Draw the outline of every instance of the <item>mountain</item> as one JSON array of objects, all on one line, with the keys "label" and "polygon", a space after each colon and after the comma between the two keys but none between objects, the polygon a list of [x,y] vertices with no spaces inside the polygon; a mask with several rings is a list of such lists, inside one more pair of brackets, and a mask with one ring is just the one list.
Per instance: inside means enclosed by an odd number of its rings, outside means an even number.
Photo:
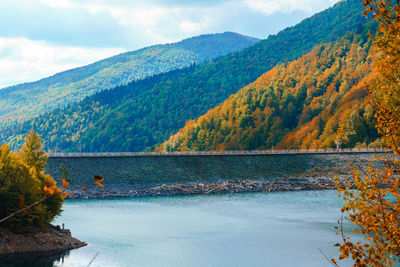
[{"label": "mountain", "polygon": [[277,66],[263,75],[254,82],[243,88],[223,103],[205,114],[195,121],[188,121],[185,127],[158,147],[157,151],[222,150],[241,150],[270,149],[274,144],[281,148],[331,148],[336,147],[335,141],[340,140],[342,147],[352,147],[373,142],[378,136],[375,126],[374,114],[372,108],[366,100],[368,92],[366,85],[373,78],[371,72],[371,60],[368,55],[371,44],[367,37],[367,26],[361,34],[350,33],[336,43],[328,43],[317,46],[310,52],[295,61]]},{"label": "mountain", "polygon": [[363,9],[361,0],[349,0],[339,2],[331,8],[314,15],[295,26],[286,29],[244,50],[198,65],[176,70],[95,94],[76,104],[50,112],[27,122],[7,128],[1,132],[1,139],[11,143],[15,149],[21,142],[23,137],[32,127],[44,138],[46,149],[53,151],[141,151],[162,142],[185,125],[186,121],[196,118],[221,103],[231,95],[236,93],[243,87],[252,82],[279,63],[291,61],[308,52],[316,45],[326,42],[332,42],[340,39],[349,31],[363,31],[366,20],[362,14]]},{"label": "mountain", "polygon": [[85,66],[62,72],[35,82],[27,83],[5,88],[0,90],[0,127],[17,121],[20,122],[59,107],[65,107],[97,92],[156,74],[188,66],[194,63],[199,63],[237,51],[257,43],[259,39],[254,38],[231,32],[203,35],[186,39],[180,42],[162,45],[156,45],[130,52],[123,53]]}]

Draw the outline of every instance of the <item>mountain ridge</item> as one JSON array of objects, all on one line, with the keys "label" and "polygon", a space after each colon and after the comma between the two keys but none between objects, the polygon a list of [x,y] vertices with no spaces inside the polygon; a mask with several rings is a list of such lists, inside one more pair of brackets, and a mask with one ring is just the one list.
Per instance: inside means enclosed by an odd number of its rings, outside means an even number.
[{"label": "mountain ridge", "polygon": [[21,84],[0,89],[0,127],[10,122],[21,121],[36,116],[60,106],[64,106],[77,102],[87,96],[100,91],[124,84],[156,74],[187,66],[193,63],[199,64],[205,61],[231,53],[257,43],[259,39],[232,32],[201,35],[189,38],[173,43],[154,45],[136,50],[126,52],[86,65],[60,72],[37,81]]},{"label": "mountain ridge", "polygon": [[328,43],[317,46],[310,52],[295,61],[277,66],[264,74],[254,82],[243,88],[237,93],[231,96],[222,104],[210,110],[195,121],[188,121],[184,127],[157,148],[156,151],[253,150],[275,148],[286,149],[335,148],[338,140],[342,147],[366,146],[376,141],[378,134],[374,126],[375,122],[372,106],[365,100],[368,93],[367,86],[373,78],[371,60],[368,55],[371,43],[359,34],[348,34],[345,38],[333,44]]}]

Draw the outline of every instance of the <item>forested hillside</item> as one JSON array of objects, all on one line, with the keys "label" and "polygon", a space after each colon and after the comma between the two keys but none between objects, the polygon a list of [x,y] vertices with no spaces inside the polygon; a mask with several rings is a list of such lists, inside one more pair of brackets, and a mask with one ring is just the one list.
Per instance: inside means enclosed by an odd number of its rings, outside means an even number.
[{"label": "forested hillside", "polygon": [[237,51],[257,43],[258,39],[231,32],[226,32],[221,34],[210,34],[186,39],[180,42],[162,45],[157,45],[130,52],[123,53],[94,63],[86,66],[62,72],[35,82],[22,84],[6,88],[0,90],[0,127],[16,122],[20,122],[59,107],[65,107],[97,92],[117,86],[126,84],[132,81],[145,78],[152,75],[188,66],[194,63],[199,63]]},{"label": "forested hillside", "polygon": [[187,120],[194,119],[221,103],[232,94],[256,79],[279,63],[291,61],[308,52],[316,45],[325,42],[340,40],[348,31],[364,32],[364,37],[368,36],[363,27],[366,21],[362,14],[363,8],[360,0],[339,1],[335,6],[315,15],[295,26],[287,29],[242,51],[205,63],[159,75],[110,90],[104,91],[92,96],[77,104],[48,113],[28,122],[8,128],[1,132],[3,141],[11,142],[14,148],[20,144],[24,134],[33,127],[43,137],[47,151],[141,151],[165,140],[172,134],[184,126]]},{"label": "forested hillside", "polygon": [[366,42],[367,38],[365,34],[349,34],[341,40],[333,44],[328,43],[317,46],[309,53],[294,62],[279,65],[263,75],[253,83],[245,87],[222,104],[206,113],[196,121],[189,121],[184,128],[156,149],[160,151],[217,150],[241,150],[270,149],[274,144],[281,148],[331,148],[336,147],[335,141],[340,141],[343,147],[350,147],[366,145],[374,141],[378,136],[375,126],[375,121],[372,107],[364,100],[368,92],[366,87],[367,81],[371,80],[371,60],[367,57],[371,42]]}]

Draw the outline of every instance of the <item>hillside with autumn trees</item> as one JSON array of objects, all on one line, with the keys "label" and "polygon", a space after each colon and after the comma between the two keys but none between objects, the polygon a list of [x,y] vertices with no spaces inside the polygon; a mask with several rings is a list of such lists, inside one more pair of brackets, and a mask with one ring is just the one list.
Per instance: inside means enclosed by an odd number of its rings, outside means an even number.
[{"label": "hillside with autumn trees", "polygon": [[[338,2],[334,6],[312,16],[293,27],[288,28],[244,50],[214,60],[161,74],[97,93],[78,103],[54,110],[23,123],[17,123],[0,131],[0,141],[10,143],[15,150],[22,144],[24,137],[32,128],[43,137],[45,149],[49,151],[81,151],[88,152],[141,151],[153,149],[156,145],[162,143],[184,126],[187,121],[195,119],[220,104],[233,94],[279,64],[297,59],[321,43],[338,41],[350,31],[355,31],[367,40],[367,31],[364,26],[367,20],[362,14],[363,8],[360,0],[348,0]],[[285,120],[280,133],[273,136],[280,136],[295,127]],[[310,116],[315,116],[316,110],[312,109]],[[289,107],[292,120],[294,110]],[[318,88],[323,91],[322,83]],[[279,127],[277,122],[274,127]],[[248,148],[258,147],[253,145]]]},{"label": "hillside with autumn trees", "polygon": [[376,123],[372,107],[366,99],[368,92],[366,85],[373,79],[371,72],[371,59],[368,55],[371,43],[366,32],[375,30],[376,24],[367,24],[360,33],[350,33],[336,43],[328,43],[317,46],[310,52],[295,61],[285,64],[281,64],[264,74],[254,82],[243,88],[223,103],[205,114],[195,121],[188,121],[185,127],[158,147],[157,151],[240,150],[269,149],[275,147],[288,149],[295,148],[331,148],[336,147],[335,141],[340,141],[342,147],[372,146],[378,137],[375,127]]}]

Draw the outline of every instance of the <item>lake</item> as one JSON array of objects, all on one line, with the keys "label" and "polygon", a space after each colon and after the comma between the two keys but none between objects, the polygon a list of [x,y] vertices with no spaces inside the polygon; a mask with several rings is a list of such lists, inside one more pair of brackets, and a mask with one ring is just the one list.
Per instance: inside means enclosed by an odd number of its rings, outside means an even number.
[{"label": "lake", "polygon": [[63,215],[56,219],[55,224],[65,223],[66,228],[71,229],[73,236],[88,243],[87,247],[72,251],[62,259],[54,261],[54,266],[87,266],[94,256],[98,253],[91,266],[331,266],[318,249],[319,247],[329,258],[338,256],[337,248],[332,245],[340,241],[335,234],[335,226],[340,216],[340,208],[343,203],[337,197],[337,191],[330,190],[241,194],[201,196],[137,198],[94,200],[69,200],[65,202]]}]

